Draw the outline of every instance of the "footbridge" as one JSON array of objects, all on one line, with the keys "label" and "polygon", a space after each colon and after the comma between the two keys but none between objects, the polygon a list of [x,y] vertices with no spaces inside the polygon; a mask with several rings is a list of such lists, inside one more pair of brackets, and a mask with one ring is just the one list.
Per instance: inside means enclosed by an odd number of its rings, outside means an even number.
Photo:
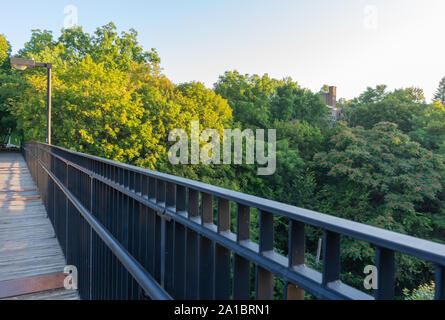
[{"label": "footbridge", "polygon": [[[278,286],[284,299],[303,299],[306,292],[320,299],[333,299],[386,300],[394,298],[396,264],[395,253],[410,255],[429,262],[435,266],[435,299],[445,299],[445,246],[440,244],[323,214],[190,180],[132,166],[42,143],[25,143],[22,147],[22,154],[0,154],[0,289],[14,298],[20,297],[28,291],[35,291],[31,296],[53,293],[63,298],[108,299],[274,299],[278,291],[277,281],[285,285]],[[375,250],[375,266],[378,272],[377,289],[368,291],[352,287],[341,281],[341,240],[344,236],[371,244]],[[308,225],[323,231],[322,268],[319,272],[306,264],[305,229]],[[287,253],[278,252],[274,239],[277,217],[289,226]],[[76,271],[77,290],[61,288],[63,270],[67,266]],[[258,221],[258,240],[251,236],[253,221]]]}]

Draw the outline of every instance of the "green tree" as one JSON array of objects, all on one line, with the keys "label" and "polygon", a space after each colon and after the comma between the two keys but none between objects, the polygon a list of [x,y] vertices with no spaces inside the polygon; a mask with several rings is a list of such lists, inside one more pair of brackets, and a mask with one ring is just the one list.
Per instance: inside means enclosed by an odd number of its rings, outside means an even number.
[{"label": "green tree", "polygon": [[0,34],[0,68],[5,69],[6,65],[7,67],[7,62],[11,52],[11,49],[9,44],[4,35]]},{"label": "green tree", "polygon": [[0,34],[0,145],[6,143],[10,134],[16,127],[16,120],[10,111],[10,105],[14,98],[21,94],[21,90],[24,85],[24,81],[19,75],[11,73],[9,61],[11,50],[9,43],[4,36]]},{"label": "green tree", "polygon": [[323,123],[328,115],[328,108],[318,95],[311,92],[310,90],[302,88],[290,79],[285,79],[278,87],[277,85],[274,95],[271,97],[270,108],[273,120],[289,121],[297,119],[301,121],[305,121],[313,125]]},{"label": "green tree", "polygon": [[55,49],[56,43],[54,39],[52,31],[47,30],[33,29],[32,31],[31,38],[26,44],[25,42],[24,48],[19,50],[19,56],[27,57],[30,53],[34,54],[38,54],[45,50],[51,49]]},{"label": "green tree", "polygon": [[[330,151],[317,154],[314,158],[314,165],[329,178],[344,180],[364,188],[369,193],[375,208],[374,212],[382,216],[391,217],[410,234],[421,237],[427,237],[430,230],[431,216],[425,210],[425,203],[429,200],[435,200],[442,189],[440,172],[444,169],[443,158],[423,148],[416,142],[411,141],[409,137],[398,130],[397,125],[390,123],[380,123],[374,126],[370,131],[361,127],[349,128],[341,122],[335,130],[336,134],[332,138]],[[349,218],[355,221],[355,216]]]},{"label": "green tree", "polygon": [[438,100],[443,104],[445,104],[445,77],[443,77],[440,82],[437,90],[435,94],[434,99]]},{"label": "green tree", "polygon": [[437,100],[434,103],[426,107],[425,112],[414,117],[412,130],[409,134],[411,138],[420,143],[424,147],[437,153],[445,155],[445,106]]},{"label": "green tree", "polygon": [[[118,34],[114,25],[112,23],[100,28],[92,35],[83,32],[81,28],[65,29],[58,40],[53,40],[50,32],[33,31],[31,39],[20,52],[24,56],[53,63],[53,143],[76,150],[106,157],[118,161],[154,168],[159,158],[166,157],[167,139],[169,131],[175,128],[189,128],[191,120],[200,120],[203,128],[215,128],[221,131],[226,123],[232,121],[231,109],[225,100],[199,83],[173,85],[160,71],[159,64],[160,60],[155,51],[145,52],[138,43],[135,30]],[[24,133],[27,140],[44,140],[45,116],[46,73],[38,69],[31,69],[21,73],[28,85],[14,101],[10,107],[17,119],[19,127]]]},{"label": "green tree", "polygon": [[[444,167],[443,158],[422,147],[400,131],[396,124],[385,122],[376,125],[368,131],[362,127],[349,128],[345,123],[339,123],[334,130],[326,152],[322,152],[315,155],[313,163],[320,189],[317,193],[319,203],[319,211],[342,217],[351,220],[426,239],[435,239],[435,220],[445,213],[437,204],[442,189],[441,178]],[[374,263],[374,250],[369,244],[345,238],[342,244],[342,260],[353,272],[343,277],[351,283],[357,283],[362,277],[362,267],[358,268],[353,266]],[[432,279],[432,272],[428,264],[420,260],[397,254],[398,271],[396,275],[398,292],[400,295],[403,288],[413,288],[418,281],[426,282]],[[435,241],[444,241],[443,234]]]},{"label": "green tree", "polygon": [[291,149],[298,150],[299,156],[308,161],[312,159],[315,153],[319,152],[323,149],[325,141],[325,136],[321,129],[317,126],[310,125],[307,121],[294,120],[287,122],[276,120],[275,121],[272,127],[276,129],[277,135],[277,140],[287,140]]},{"label": "green tree", "polygon": [[351,105],[356,106],[366,104],[381,102],[388,94],[386,85],[378,85],[374,88],[368,87],[365,92],[361,93],[359,97],[352,100]]},{"label": "green tree", "polygon": [[358,126],[362,126],[366,129],[370,129],[379,122],[389,122],[396,123],[401,131],[408,133],[413,129],[413,119],[423,113],[426,107],[425,101],[422,90],[417,88],[398,89],[388,93],[385,86],[377,86],[376,89],[368,88],[358,99],[354,99],[349,103],[345,113],[348,124],[353,127]]},{"label": "green tree", "polygon": [[254,127],[271,128],[271,126],[276,120],[285,121],[297,120],[306,121],[312,124],[317,124],[324,120],[328,112],[327,108],[318,95],[313,93],[309,90],[302,88],[295,82],[289,78],[281,80],[272,79],[266,74],[261,77],[257,75],[241,75],[236,71],[231,72],[226,72],[215,85],[215,92],[226,98],[233,110],[234,120],[240,122],[246,127]]},{"label": "green tree", "polygon": [[234,120],[238,121],[247,127],[261,127],[266,128],[270,126],[271,117],[270,104],[270,99],[273,94],[275,89],[281,82],[271,78],[266,74],[261,77],[257,75],[242,75],[235,71],[228,71],[222,76],[220,76],[218,81],[215,85],[215,92],[227,100],[233,111]]}]

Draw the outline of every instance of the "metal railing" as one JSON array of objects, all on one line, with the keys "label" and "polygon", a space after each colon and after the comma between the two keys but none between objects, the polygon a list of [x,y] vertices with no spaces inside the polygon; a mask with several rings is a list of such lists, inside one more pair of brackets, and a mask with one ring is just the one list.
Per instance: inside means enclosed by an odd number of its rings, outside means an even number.
[{"label": "metal railing", "polygon": [[[152,171],[57,147],[39,143],[25,143],[23,153],[32,175],[38,186],[68,263],[77,267],[79,276],[79,292],[82,299],[249,299],[253,296],[258,299],[274,299],[274,277],[281,278],[285,283],[283,295],[285,299],[303,298],[304,290],[322,299],[394,299],[395,265],[394,252],[400,252],[435,264],[436,299],[445,299],[445,246],[440,244],[257,197],[170,175]],[[376,249],[376,265],[378,272],[378,286],[373,297],[340,281],[340,239],[343,235],[372,244]],[[324,235],[322,260],[323,268],[321,273],[305,265],[305,225],[323,229]],[[274,216],[284,217],[289,223],[288,256],[277,253],[274,247]],[[251,239],[251,208],[258,210],[259,220],[258,243]],[[231,225],[231,205],[236,205],[236,233]],[[255,284],[251,284],[251,267],[255,272]]]}]

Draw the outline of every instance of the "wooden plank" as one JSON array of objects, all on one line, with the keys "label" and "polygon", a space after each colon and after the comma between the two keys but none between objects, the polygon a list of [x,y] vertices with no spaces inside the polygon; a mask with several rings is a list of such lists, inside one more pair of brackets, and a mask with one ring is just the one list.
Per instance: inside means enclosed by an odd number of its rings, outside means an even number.
[{"label": "wooden plank", "polygon": [[47,291],[26,295],[13,297],[4,299],[5,300],[79,300],[79,298],[77,292],[77,291],[72,290],[59,289],[55,290]]},{"label": "wooden plank", "polygon": [[9,193],[27,192],[33,192],[38,190],[34,188],[35,189],[14,189],[4,190],[0,190],[0,193],[4,192]]},{"label": "wooden plank", "polygon": [[53,274],[30,278],[10,280],[8,281],[0,281],[0,299],[29,294],[45,291],[63,288],[64,286],[64,280],[66,276],[62,272],[57,274]]},{"label": "wooden plank", "polygon": [[38,200],[41,198],[39,197],[8,197],[1,200],[0,201],[0,205],[4,202],[9,202],[26,201]]}]

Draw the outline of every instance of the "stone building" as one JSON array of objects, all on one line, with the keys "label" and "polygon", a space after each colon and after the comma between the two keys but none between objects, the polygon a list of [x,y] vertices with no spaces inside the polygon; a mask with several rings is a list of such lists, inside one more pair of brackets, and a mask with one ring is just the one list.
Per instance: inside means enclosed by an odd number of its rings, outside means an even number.
[{"label": "stone building", "polygon": [[337,88],[334,86],[329,86],[329,92],[327,93],[322,93],[321,96],[322,100],[325,102],[329,109],[331,113],[328,116],[330,120],[335,122],[339,120],[343,113],[342,109],[337,108],[337,96],[336,98]]}]

